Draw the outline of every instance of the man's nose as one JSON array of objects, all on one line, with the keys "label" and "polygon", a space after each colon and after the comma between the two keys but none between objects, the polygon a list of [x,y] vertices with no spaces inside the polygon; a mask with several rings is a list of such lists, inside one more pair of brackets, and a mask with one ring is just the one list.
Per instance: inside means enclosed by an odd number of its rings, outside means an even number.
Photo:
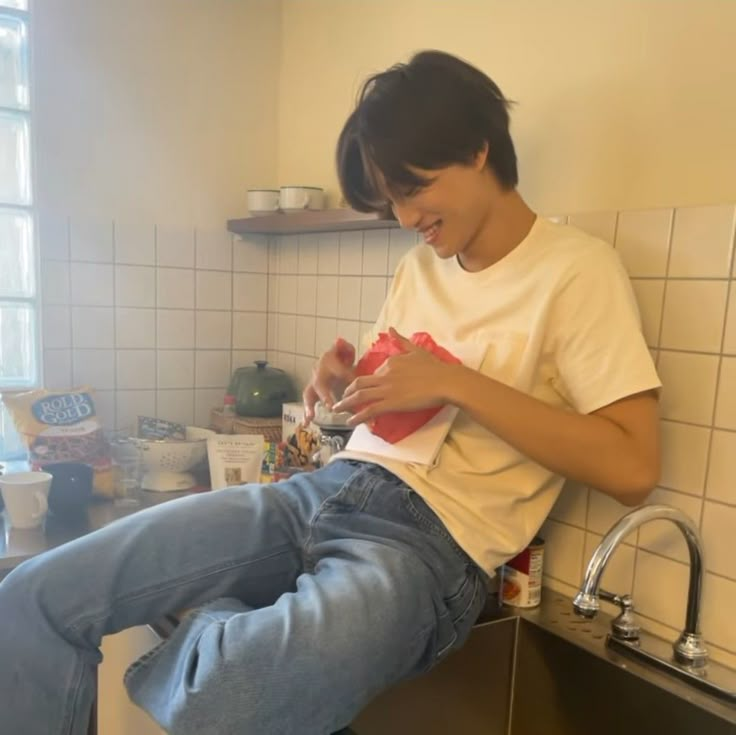
[{"label": "man's nose", "polygon": [[392,207],[394,214],[399,222],[401,227],[407,229],[416,229],[421,219],[421,213],[415,208],[405,202],[394,202]]}]

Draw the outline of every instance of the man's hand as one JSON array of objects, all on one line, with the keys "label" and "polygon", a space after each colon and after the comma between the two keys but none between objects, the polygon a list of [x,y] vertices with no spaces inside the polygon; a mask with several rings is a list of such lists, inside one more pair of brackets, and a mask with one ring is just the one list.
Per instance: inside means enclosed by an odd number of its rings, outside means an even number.
[{"label": "man's hand", "polygon": [[331,410],[344,389],[354,378],[355,347],[342,338],[338,338],[332,347],[322,355],[313,368],[312,373],[312,379],[303,392],[303,401],[305,409],[305,422],[309,423],[314,417],[314,408],[317,401],[321,401]]},{"label": "man's hand", "polygon": [[442,362],[427,351],[415,345],[390,327],[389,334],[401,342],[406,352],[387,359],[373,375],[357,377],[346,389],[342,399],[334,406],[334,410],[339,412],[346,411],[354,414],[347,422],[353,426],[374,418],[381,414],[395,411],[404,412],[433,407],[447,403],[447,385],[453,380],[458,366]]}]

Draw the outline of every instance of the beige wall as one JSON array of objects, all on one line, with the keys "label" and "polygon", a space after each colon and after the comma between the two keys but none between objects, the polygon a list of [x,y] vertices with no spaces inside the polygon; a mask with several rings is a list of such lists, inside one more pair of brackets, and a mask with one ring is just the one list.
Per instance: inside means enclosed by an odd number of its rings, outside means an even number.
[{"label": "beige wall", "polygon": [[520,159],[522,190],[533,206],[546,213],[679,205],[731,201],[736,190],[736,94],[736,61],[732,52],[736,4],[720,0],[555,0],[451,0],[285,0],[279,130],[279,182],[328,185],[334,193],[333,148],[340,126],[350,108],[360,81],[369,73],[380,70],[422,48],[435,47],[463,56],[492,76],[508,96],[520,102],[513,116],[513,130]]},{"label": "beige wall", "polygon": [[36,202],[42,209],[85,216],[134,217],[144,220],[218,225],[244,209],[247,186],[271,183],[275,171],[277,94],[281,7],[279,0],[155,0],[94,0],[35,0],[32,11],[35,115]]}]

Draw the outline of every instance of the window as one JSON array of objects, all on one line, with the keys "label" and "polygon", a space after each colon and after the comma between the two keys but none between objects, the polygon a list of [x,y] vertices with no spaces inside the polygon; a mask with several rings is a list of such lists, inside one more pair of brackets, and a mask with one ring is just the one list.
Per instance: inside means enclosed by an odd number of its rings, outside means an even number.
[{"label": "window", "polygon": [[[0,390],[26,389],[37,384],[39,375],[38,340],[37,260],[34,237],[31,180],[29,54],[29,18],[27,0],[0,0]],[[17,437],[10,429],[7,416],[0,412],[0,458],[17,450]]]}]

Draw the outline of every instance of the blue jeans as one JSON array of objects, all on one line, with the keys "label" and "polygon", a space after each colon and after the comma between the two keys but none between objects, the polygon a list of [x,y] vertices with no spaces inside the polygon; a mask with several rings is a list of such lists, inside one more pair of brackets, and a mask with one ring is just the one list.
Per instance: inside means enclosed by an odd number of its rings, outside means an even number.
[{"label": "blue jeans", "polygon": [[338,460],[326,468],[271,485],[242,486],[168,502],[130,516],[22,564],[0,584],[0,733],[11,735],[84,735],[94,694],[95,669],[102,658],[98,647],[104,635],[155,621],[165,614],[192,608],[172,635],[132,665],[124,678],[130,698],[173,735],[325,735],[343,727],[380,692],[401,679],[424,672],[465,640],[484,603],[487,577],[458,546],[423,500],[399,479],[374,464]]}]

